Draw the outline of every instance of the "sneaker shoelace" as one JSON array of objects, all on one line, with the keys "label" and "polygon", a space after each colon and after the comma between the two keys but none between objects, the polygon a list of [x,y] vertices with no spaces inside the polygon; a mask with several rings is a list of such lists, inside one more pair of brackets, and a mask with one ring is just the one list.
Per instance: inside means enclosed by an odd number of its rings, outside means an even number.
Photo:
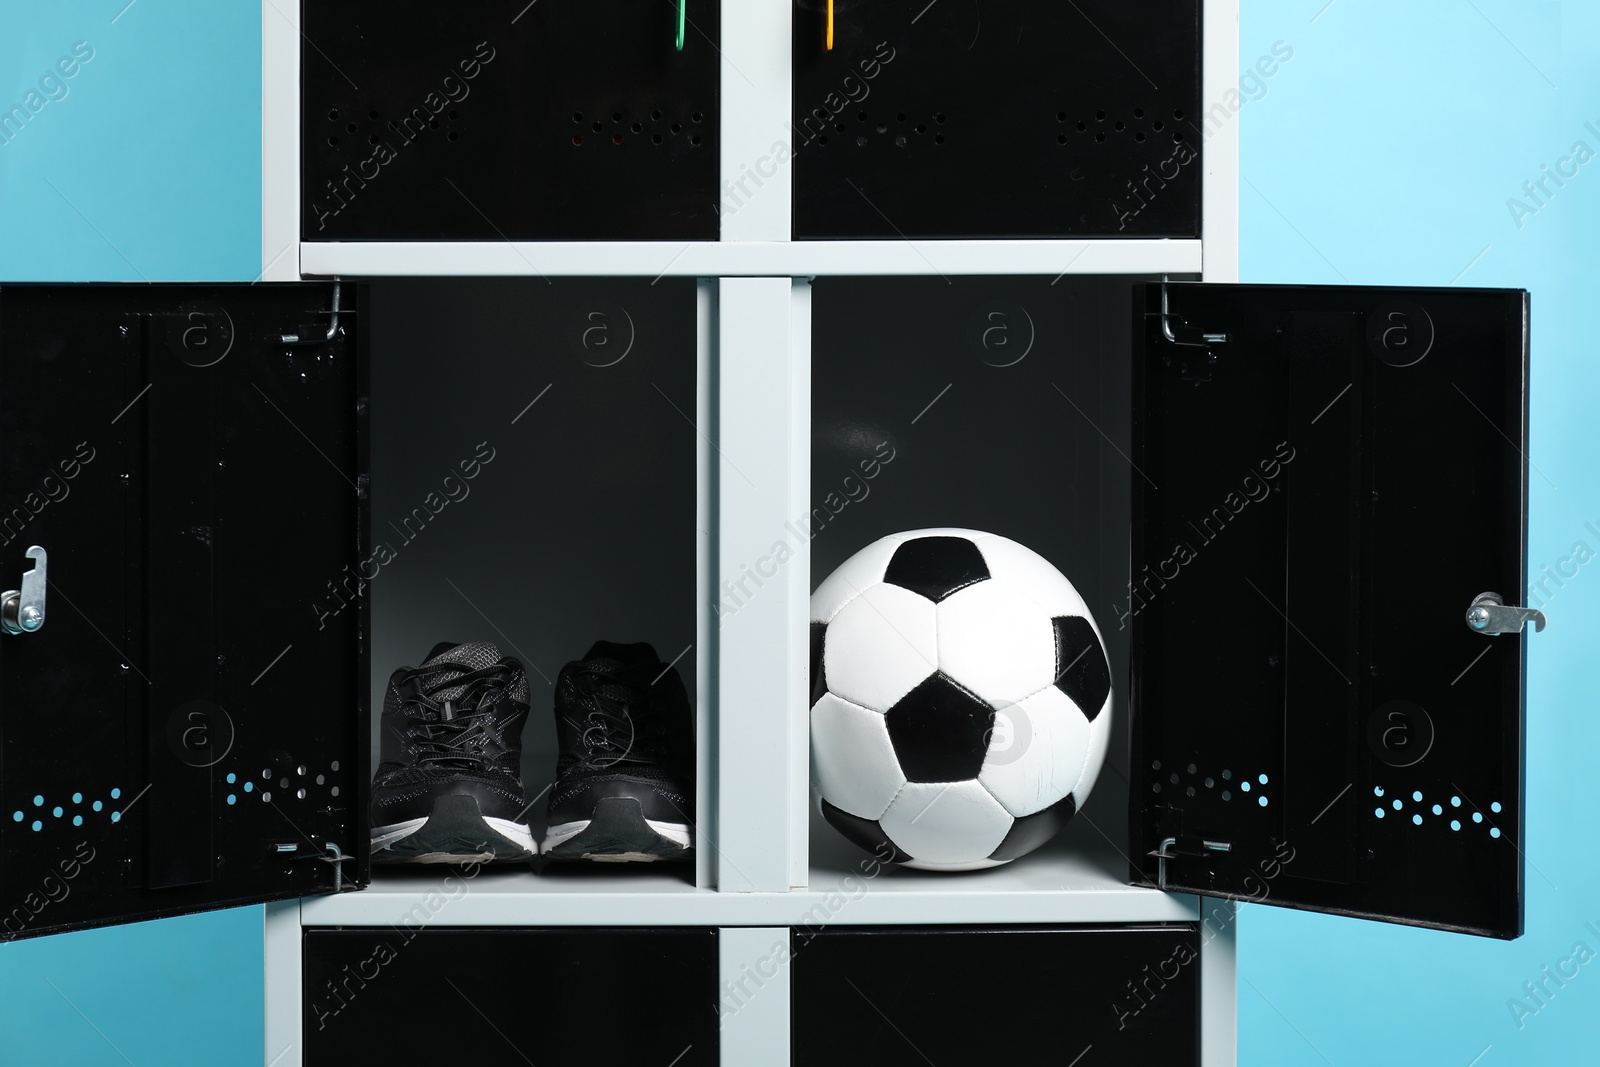
[{"label": "sneaker shoelace", "polygon": [[[394,684],[402,691],[413,682],[419,683],[402,701],[408,713],[405,739],[419,767],[462,771],[497,769],[507,749],[494,723],[493,711],[514,673],[503,662],[475,671],[459,673],[449,664],[418,668],[404,673]],[[459,695],[441,701],[437,695],[446,689],[460,690]]]},{"label": "sneaker shoelace", "polygon": [[581,761],[597,768],[608,767],[630,758],[639,759],[645,755],[635,751],[639,740],[631,709],[646,700],[647,689],[621,680],[611,668],[584,664],[571,669],[566,677],[567,689],[561,706],[564,720],[579,733],[579,742],[585,752]]}]

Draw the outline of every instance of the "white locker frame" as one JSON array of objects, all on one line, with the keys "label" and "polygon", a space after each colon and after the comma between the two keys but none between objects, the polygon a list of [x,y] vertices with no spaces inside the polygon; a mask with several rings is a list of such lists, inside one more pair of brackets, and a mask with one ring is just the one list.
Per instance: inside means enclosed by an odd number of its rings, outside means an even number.
[{"label": "white locker frame", "polygon": [[[697,677],[700,838],[693,885],[624,875],[584,880],[582,893],[560,880],[525,879],[514,889],[486,881],[429,920],[446,926],[685,925],[720,927],[720,965],[725,979],[761,961],[788,929],[811,920],[833,886],[808,884],[807,556],[803,549],[764,593],[718,632],[713,611],[721,579],[764,551],[774,530],[808,509],[810,436],[810,279],[818,275],[989,275],[1198,274],[1208,282],[1236,282],[1238,267],[1238,122],[1228,120],[1205,137],[1201,240],[1111,240],[791,241],[792,169],[783,164],[738,211],[724,216],[718,242],[304,242],[300,240],[300,6],[262,0],[262,280],[399,276],[684,276],[698,278],[699,554]],[[829,920],[842,924],[972,924],[1201,922],[1201,1062],[1208,1067],[1235,1063],[1236,965],[1234,904],[1128,886],[1097,863],[1070,855],[985,874],[980,889],[928,890],[925,883],[880,883]],[[722,4],[721,178],[736,183],[790,131],[792,0],[726,0]],[[429,890],[376,883],[365,891],[268,905],[265,911],[265,1064],[292,1067],[302,1062],[302,928],[309,926],[381,926],[400,920]],[[758,997],[721,1030],[724,1067],[789,1064],[789,997]],[[1204,0],[1202,100],[1207,108],[1237,88],[1239,0]],[[740,714],[740,709],[786,707],[787,716]],[[721,457],[736,453],[748,482]],[[787,993],[788,972],[781,968],[775,991]]]}]

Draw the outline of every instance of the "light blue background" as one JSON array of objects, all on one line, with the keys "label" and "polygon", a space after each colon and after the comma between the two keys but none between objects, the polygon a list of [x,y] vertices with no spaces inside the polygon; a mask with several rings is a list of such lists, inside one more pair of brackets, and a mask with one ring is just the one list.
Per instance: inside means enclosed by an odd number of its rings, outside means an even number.
[{"label": "light blue background", "polygon": [[[1600,153],[1600,64],[1600,4],[1590,0],[1243,0],[1241,60],[1247,66],[1282,40],[1295,52],[1242,109],[1242,281],[1528,287],[1534,294],[1531,572],[1554,566],[1581,540],[1600,553],[1585,521],[1600,527],[1599,412],[1600,160],[1595,160],[1518,227],[1506,203],[1581,140]],[[1547,600],[1552,628],[1530,640],[1527,935],[1508,944],[1251,905],[1240,924],[1240,1063],[1248,1067],[1397,1064],[1495,1067],[1596,1062],[1594,1019],[1600,1018],[1600,961],[1584,968],[1519,1027],[1506,1003],[1582,941],[1599,953],[1600,861],[1594,844],[1600,723],[1591,648],[1600,609],[1600,566],[1587,566]],[[0,153],[0,279],[254,279],[259,272],[260,8],[253,3],[177,0],[57,0],[5,12],[0,21],[0,107],[10,107],[74,41],[89,40],[96,56]],[[0,1064],[262,1064],[261,910],[248,909],[0,946]],[[1427,545],[1417,546],[1417,567],[1428,567]]]}]

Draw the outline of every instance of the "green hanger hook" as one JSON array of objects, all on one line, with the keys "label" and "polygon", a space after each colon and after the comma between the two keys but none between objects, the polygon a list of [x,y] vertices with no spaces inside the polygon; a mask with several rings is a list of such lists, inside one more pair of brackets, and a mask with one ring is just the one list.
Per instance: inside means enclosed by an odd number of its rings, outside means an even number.
[{"label": "green hanger hook", "polygon": [[675,47],[677,51],[682,51],[685,43],[686,10],[687,0],[678,0],[678,12]]}]

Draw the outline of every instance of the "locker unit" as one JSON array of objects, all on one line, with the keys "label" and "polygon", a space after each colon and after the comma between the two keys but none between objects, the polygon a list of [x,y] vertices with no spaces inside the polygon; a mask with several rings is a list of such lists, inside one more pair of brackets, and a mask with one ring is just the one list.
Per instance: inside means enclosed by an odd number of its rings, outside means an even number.
[{"label": "locker unit", "polygon": [[[1236,285],[1236,129],[1208,130],[1203,157],[1137,237],[1067,220],[1024,233],[997,201],[1063,205],[1054,158],[1019,153],[1014,189],[940,217],[940,183],[971,184],[977,151],[947,134],[950,163],[903,171],[894,139],[800,151],[704,233],[697,182],[734,183],[804,106],[801,90],[883,32],[897,50],[872,98],[946,108],[947,128],[969,130],[983,100],[932,105],[930,94],[1017,77],[1018,101],[1130,90],[1128,70],[1088,60],[1053,89],[972,45],[963,4],[896,13],[859,3],[484,5],[463,13],[341,11],[312,2],[264,14],[263,281],[255,285],[0,286],[0,496],[10,507],[0,565],[17,587],[0,610],[0,925],[13,937],[266,901],[266,1063],[319,1063],[434,1041],[400,1020],[416,982],[444,978],[501,1039],[472,1051],[484,1063],[583,1055],[600,1062],[811,1064],[858,1058],[909,1064],[976,1039],[960,1020],[1005,1011],[1014,1048],[1082,1064],[1233,1062],[1235,901],[1250,901],[1511,939],[1522,931],[1524,627],[1544,620],[1517,607],[1526,562],[1528,294],[1518,291]],[[990,529],[1028,543],[1073,579],[1104,633],[1117,696],[1110,757],[1091,798],[1058,838],[1007,867],[955,875],[891,869],[823,824],[809,795],[807,595],[840,561],[883,533],[938,525]],[[530,797],[552,777],[547,680],[594,637],[647,638],[683,672],[696,715],[696,851],[689,865],[394,868],[368,862],[368,782],[387,745],[377,717],[388,673],[438,640],[476,634],[529,664],[534,696],[522,766]],[[1196,112],[1234,77],[1236,3],[1176,4],[1159,31],[1126,37],[1109,6],[1018,3],[985,8],[989,32],[1098,49],[1090,18]],[[540,154],[559,112],[507,133],[488,120],[493,85],[527,105],[589,114],[602,88],[703,100],[708,153],[673,156],[666,174]],[[310,175],[334,165],[330,111],[388,115],[466,39],[495,41],[470,96],[418,141],[407,180],[372,179],[319,231]],[[902,204],[872,220],[818,182],[893,180]],[[655,975],[655,1000],[607,981],[619,966]],[[498,143],[461,176],[439,152]],[[426,207],[435,177],[459,186],[448,210]],[[696,26],[717,43],[714,67],[693,56]],[[667,29],[666,66],[637,61]],[[840,491],[868,455],[879,473]],[[629,68],[584,67],[589,48]]]}]

